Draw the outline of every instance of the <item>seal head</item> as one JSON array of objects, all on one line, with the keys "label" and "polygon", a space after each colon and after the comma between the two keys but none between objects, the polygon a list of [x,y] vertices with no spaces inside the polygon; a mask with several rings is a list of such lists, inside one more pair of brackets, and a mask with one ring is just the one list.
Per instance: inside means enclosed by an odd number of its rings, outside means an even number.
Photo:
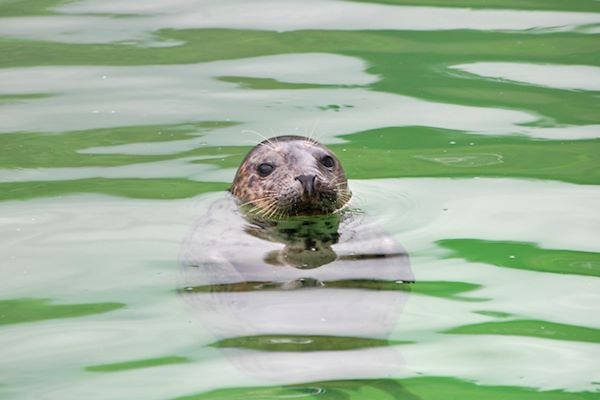
[{"label": "seal head", "polygon": [[230,190],[242,207],[249,207],[248,212],[258,217],[277,219],[292,216],[324,215],[333,213],[343,208],[351,196],[343,169],[333,152],[315,140],[299,136],[280,136],[263,141],[253,148],[243,161],[237,172]]}]

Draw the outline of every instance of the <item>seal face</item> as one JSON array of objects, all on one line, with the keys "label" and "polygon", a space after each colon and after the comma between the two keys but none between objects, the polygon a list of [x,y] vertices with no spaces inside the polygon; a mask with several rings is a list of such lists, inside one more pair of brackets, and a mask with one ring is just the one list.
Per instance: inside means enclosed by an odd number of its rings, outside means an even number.
[{"label": "seal face", "polygon": [[242,207],[249,206],[249,214],[268,219],[295,216],[322,215],[331,214],[343,208],[351,196],[342,166],[333,152],[315,140],[299,136],[280,136],[263,141],[253,148],[243,161],[237,172],[230,190]]}]

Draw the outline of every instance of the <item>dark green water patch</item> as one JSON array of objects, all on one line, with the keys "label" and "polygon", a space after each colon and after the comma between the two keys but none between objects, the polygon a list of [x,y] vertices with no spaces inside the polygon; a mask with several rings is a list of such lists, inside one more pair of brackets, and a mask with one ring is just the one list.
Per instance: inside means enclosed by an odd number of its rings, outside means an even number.
[{"label": "dark green water patch", "polygon": [[583,184],[600,184],[600,140],[560,141],[538,140],[520,136],[506,137],[472,135],[456,131],[423,127],[392,127],[362,132],[343,137],[351,143],[330,146],[336,153],[350,178],[362,179],[409,177],[470,177],[477,176],[500,177],[517,177],[558,180]]},{"label": "dark green water patch", "polygon": [[441,246],[452,251],[450,258],[462,258],[470,262],[478,262],[511,268],[543,272],[548,272],[564,274],[573,274],[591,276],[600,276],[600,253],[568,250],[543,249],[532,243],[501,241],[490,241],[474,239],[449,239],[436,242]]},{"label": "dark green water patch", "polygon": [[389,400],[393,399],[412,400],[420,400],[420,397],[412,393],[403,386],[403,382],[391,379],[379,379],[365,380],[358,379],[352,380],[328,381],[281,386],[261,387],[246,387],[216,390],[201,394],[179,397],[174,400],[246,400],[285,399],[289,398],[337,400],[364,399],[375,400]]},{"label": "dark green water patch", "polygon": [[[477,135],[455,130],[423,126],[401,126],[397,127],[387,127],[358,132],[340,136],[356,147],[365,147],[377,149],[410,150],[426,150],[431,149],[442,150],[450,150],[458,147],[471,148],[475,146],[531,146],[529,151],[534,151],[535,146],[548,146],[536,151],[547,153],[554,145],[566,146],[564,145],[583,143],[588,146],[595,145],[600,149],[600,139],[576,140],[562,140],[558,141],[552,140],[533,138],[522,135]],[[514,147],[508,147],[513,151]]]},{"label": "dark green water patch", "polygon": [[325,282],[326,287],[339,288],[351,288],[375,290],[398,290],[407,291],[419,294],[456,300],[471,301],[484,301],[485,299],[461,296],[464,293],[479,289],[481,285],[463,282],[439,281],[419,281],[412,283],[408,283],[389,281],[361,280],[343,280],[339,281]]},{"label": "dark green water patch", "polygon": [[192,197],[203,193],[227,190],[230,184],[214,182],[200,182],[183,179],[135,179],[121,179],[91,178],[85,179],[62,181],[44,181],[0,183],[0,201],[7,200],[24,200],[39,197],[48,197],[82,193],[94,193],[133,198],[150,199],[179,199]]},{"label": "dark green water patch", "polygon": [[211,347],[222,348],[236,348],[276,352],[299,352],[322,351],[340,351],[405,344],[414,343],[407,341],[396,341],[380,339],[360,337],[323,336],[315,335],[260,335],[256,336],[251,336],[237,337],[221,340],[210,345]]},{"label": "dark green water patch", "polygon": [[368,280],[317,281],[311,278],[300,278],[292,283],[290,282],[262,281],[245,281],[233,283],[229,283],[208,285],[190,286],[179,289],[178,292],[182,294],[189,293],[234,292],[271,291],[284,290],[294,290],[310,288],[327,288],[379,290],[388,290],[411,291],[411,284],[401,282]]},{"label": "dark green water patch", "polygon": [[74,1],[75,0],[2,0],[0,3],[0,17],[13,17],[22,16],[45,15],[55,15],[58,14],[50,10],[51,8],[59,6],[66,3]]},{"label": "dark green water patch", "polygon": [[510,335],[534,337],[557,340],[576,341],[585,342],[600,343],[600,329],[536,320],[513,320],[511,321],[497,321],[461,326],[445,331],[445,333],[456,334],[495,335]]},{"label": "dark green water patch", "polygon": [[244,387],[220,389],[198,394],[178,397],[174,400],[254,400],[296,398],[320,400],[350,400],[354,399],[385,400],[504,400],[510,399],[519,400],[595,400],[599,397],[597,392],[566,392],[561,390],[541,391],[534,389],[516,386],[498,386],[480,385],[460,379],[441,377],[418,377],[402,379],[363,379],[315,382],[281,386]]},{"label": "dark green water patch", "polygon": [[0,325],[14,324],[52,319],[69,318],[86,316],[113,311],[126,306],[122,303],[97,303],[75,304],[50,304],[51,300],[46,299],[24,298],[20,299],[0,300]]},{"label": "dark green water patch", "polygon": [[[462,30],[446,31],[398,31],[390,30],[374,31],[304,30],[283,32],[225,29],[165,29],[157,33],[158,38],[185,42],[179,46],[145,48],[129,44],[74,44],[7,38],[0,39],[0,48],[4,55],[0,61],[0,67],[39,66],[44,59],[43,65],[107,65],[136,65],[181,64],[279,54],[317,52],[323,52],[369,56],[380,53],[389,55],[404,54],[438,57],[438,61],[445,63],[455,58],[464,61],[506,61],[555,62],[561,64],[598,64],[596,36],[565,32],[532,35],[528,33]],[[401,75],[399,70],[389,76]],[[406,57],[407,64],[412,61]]]},{"label": "dark green water patch", "polygon": [[414,6],[453,7],[477,9],[500,9],[531,10],[536,11],[545,10],[591,12],[600,12],[600,7],[597,1],[591,0],[570,0],[566,2],[562,0],[462,0],[351,0],[363,3],[376,3],[393,5]]},{"label": "dark green water patch", "polygon": [[[146,125],[119,127],[60,133],[14,133],[0,134],[0,146],[3,150],[0,156],[0,168],[76,167],[85,166],[111,166],[126,165],[138,162],[146,162],[173,159],[173,155],[98,154],[88,153],[82,153],[78,151],[93,147],[113,146],[137,143],[151,143],[190,139],[208,131],[234,125],[232,122],[220,121],[203,121],[203,122],[169,125]],[[214,156],[219,150],[213,147],[198,147],[191,151],[178,154],[177,157],[192,155],[199,156]]]},{"label": "dark green water patch", "polygon": [[[464,293],[479,289],[481,285],[463,282],[437,281],[420,281],[413,283],[398,282],[394,281],[370,280],[356,280],[320,281],[316,282],[310,279],[299,279],[297,285],[291,286],[295,289],[316,288],[361,289],[365,290],[390,291],[399,291],[412,292],[425,295],[463,301],[485,301],[486,299],[462,296]],[[291,290],[288,282],[276,282],[244,281],[235,283],[207,285],[185,287],[178,290],[180,294],[193,293],[232,292],[268,291],[275,290]]]},{"label": "dark green water patch", "polygon": [[0,94],[0,103],[13,103],[18,102],[23,100],[36,99],[51,97],[53,95],[45,93],[39,93],[35,94]]},{"label": "dark green water patch", "polygon": [[485,301],[489,299],[474,297],[467,297],[462,295],[465,293],[470,292],[481,288],[481,285],[471,283],[463,282],[437,281],[424,281],[422,282],[417,282],[411,286],[411,291],[415,293],[454,300],[469,301]]},{"label": "dark green water patch", "polygon": [[513,314],[508,313],[504,312],[487,310],[482,310],[480,311],[475,311],[475,313],[482,315],[498,318],[508,318],[513,316]]},{"label": "dark green water patch", "polygon": [[186,363],[192,361],[186,357],[176,356],[167,356],[165,357],[155,358],[135,360],[114,363],[94,365],[85,367],[85,371],[98,372],[117,372],[119,371],[136,369],[153,367],[166,365]]},{"label": "dark green water patch", "polygon": [[302,89],[315,89],[347,87],[349,86],[335,85],[314,84],[304,83],[298,83],[284,82],[268,78],[258,78],[238,76],[221,76],[216,78],[218,80],[236,84],[242,88],[257,90],[279,90]]}]

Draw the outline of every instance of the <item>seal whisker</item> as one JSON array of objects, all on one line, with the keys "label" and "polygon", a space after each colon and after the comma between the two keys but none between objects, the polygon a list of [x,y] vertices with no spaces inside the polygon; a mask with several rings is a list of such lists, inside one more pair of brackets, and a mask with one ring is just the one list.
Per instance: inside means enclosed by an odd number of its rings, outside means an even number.
[{"label": "seal whisker", "polygon": [[265,218],[269,219],[272,218],[273,214],[277,212],[277,209],[276,204],[274,201],[269,207],[267,210],[267,212],[265,214]]},{"label": "seal whisker", "polygon": [[277,203],[276,199],[270,199],[272,200],[271,202],[267,204],[267,206],[262,209],[262,215],[266,217],[267,218],[269,218],[269,215],[277,209]]},{"label": "seal whisker", "polygon": [[258,215],[263,214],[266,212],[265,210],[273,206],[277,201],[275,196],[268,196],[260,199],[256,199],[251,202],[259,203],[261,202],[266,203],[262,205],[260,204],[254,204],[253,210],[253,214],[254,213]]},{"label": "seal whisker", "polygon": [[256,206],[255,209],[256,211],[254,212],[258,215],[261,215],[265,213],[268,208],[269,206],[270,208],[270,203],[266,203],[268,204],[265,206]]},{"label": "seal whisker", "polygon": [[340,209],[345,207],[351,197],[351,193],[348,191],[346,190],[341,192],[340,191],[338,199],[336,203]]},{"label": "seal whisker", "polygon": [[254,130],[246,129],[241,132],[243,133],[249,133],[254,134],[258,136],[262,139],[263,139],[262,144],[264,145],[268,144],[268,148],[269,147],[274,150],[275,150],[275,146],[273,142],[272,142],[270,138],[268,138],[259,132]]},{"label": "seal whisker", "polygon": [[264,200],[266,198],[262,198],[258,199],[255,199],[239,204],[238,207],[243,207],[258,201]]},{"label": "seal whisker", "polygon": [[276,213],[274,214],[274,218],[277,219],[281,219],[287,216],[288,216],[283,209],[276,210]]},{"label": "seal whisker", "polygon": [[272,218],[278,213],[278,209],[277,207],[273,207],[269,212],[267,215],[268,218]]},{"label": "seal whisker", "polygon": [[243,207],[247,205],[260,202],[266,200],[274,199],[276,194],[275,192],[266,192],[264,193],[268,195],[267,196],[250,200],[246,202],[239,204],[239,207]]},{"label": "seal whisker", "polygon": [[317,127],[320,122],[320,121],[318,118],[314,123],[310,132],[309,133],[308,137],[309,141],[313,142],[316,141],[313,136],[316,132]]}]

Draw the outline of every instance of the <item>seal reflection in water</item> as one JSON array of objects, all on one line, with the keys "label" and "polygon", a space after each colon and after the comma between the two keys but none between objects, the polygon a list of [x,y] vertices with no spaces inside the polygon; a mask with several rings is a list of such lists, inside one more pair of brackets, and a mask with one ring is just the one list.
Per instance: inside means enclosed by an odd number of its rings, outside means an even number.
[{"label": "seal reflection in water", "polygon": [[[205,326],[217,337],[212,346],[221,347],[234,363],[253,375],[284,381],[303,381],[388,376],[400,373],[402,364],[396,348],[382,345],[394,328],[408,294],[407,283],[414,280],[407,255],[403,248],[363,214],[346,209],[351,196],[342,166],[330,150],[313,140],[297,136],[281,136],[261,142],[243,160],[230,190],[232,196],[214,201],[184,243],[181,255],[184,266],[181,292],[196,308]],[[249,349],[269,350],[247,356]],[[310,353],[302,351],[303,342]],[[289,343],[294,343],[294,351],[290,351]],[[365,338],[373,341],[364,346]]]}]

